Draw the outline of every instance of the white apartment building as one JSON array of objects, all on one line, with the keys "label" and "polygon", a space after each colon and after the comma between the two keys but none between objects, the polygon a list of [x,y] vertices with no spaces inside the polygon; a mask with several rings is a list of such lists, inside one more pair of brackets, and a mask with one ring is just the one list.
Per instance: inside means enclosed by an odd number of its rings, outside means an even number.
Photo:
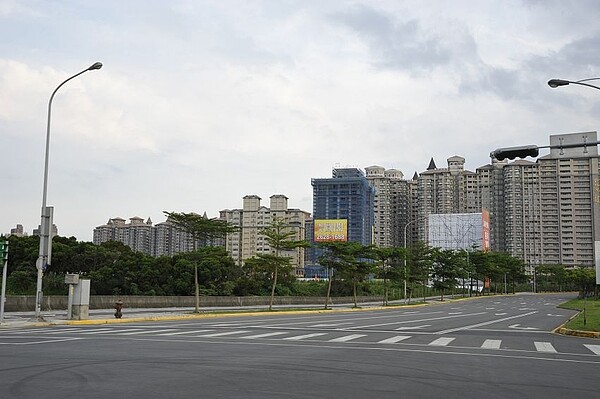
[{"label": "white apartment building", "polygon": [[[270,207],[261,206],[261,197],[254,195],[248,195],[243,198],[243,205],[241,209],[227,209],[220,211],[220,218],[239,228],[236,232],[229,233],[225,240],[225,247],[237,264],[242,266],[246,260],[256,255],[271,253],[271,249],[265,237],[261,232],[262,228],[268,227],[276,218],[283,219],[288,228],[296,233],[294,240],[305,240],[306,221],[310,219],[310,213],[299,209],[288,209],[288,198],[283,195],[271,195],[270,200]],[[282,255],[290,257],[297,276],[302,277],[304,264],[304,248],[298,248],[291,251],[287,251]]]}]

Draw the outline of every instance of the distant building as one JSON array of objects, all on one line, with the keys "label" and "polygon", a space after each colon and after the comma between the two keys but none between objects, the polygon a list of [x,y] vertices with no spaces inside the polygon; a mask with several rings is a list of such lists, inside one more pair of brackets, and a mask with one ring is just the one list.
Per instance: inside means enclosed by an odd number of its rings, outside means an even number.
[{"label": "distant building", "polygon": [[313,219],[347,219],[348,241],[354,241],[366,245],[371,245],[373,241],[374,211],[375,190],[369,183],[364,173],[359,168],[335,168],[332,173],[332,178],[313,178],[311,182],[313,189]]},{"label": "distant building", "polygon": [[[272,251],[265,237],[261,232],[262,228],[268,227],[277,218],[283,220],[289,230],[295,232],[294,240],[303,240],[306,236],[306,221],[310,219],[310,213],[299,209],[288,208],[288,198],[284,195],[271,195],[270,200],[270,207],[261,205],[261,198],[256,195],[246,195],[243,199],[243,207],[239,209],[227,209],[220,211],[220,219],[226,221],[239,229],[232,233],[227,234],[225,241],[225,248],[239,266],[243,266],[246,260],[260,254],[268,254]],[[304,277],[304,248],[298,248],[290,251],[286,251],[281,255],[290,257],[296,276]]]},{"label": "distant building", "polygon": [[24,232],[23,224],[17,224],[16,227],[11,229],[10,234],[12,236],[22,237],[26,237],[28,233]]},{"label": "distant building", "polygon": [[[124,218],[117,217],[109,219],[107,223],[95,228],[93,234],[93,243],[97,245],[109,241],[117,241],[129,246],[132,250],[156,257],[161,256],[172,256],[181,252],[189,252],[194,250],[194,241],[191,235],[178,227],[169,219],[154,226],[150,218],[145,221],[139,217],[131,217],[128,224]],[[195,243],[197,248],[204,244],[198,241]]]},{"label": "distant building", "polygon": [[370,166],[365,169],[367,179],[371,185],[375,190],[374,200],[373,243],[379,247],[400,247],[404,245],[404,228],[410,220],[410,215],[411,209],[409,191],[409,182],[404,180],[402,171],[395,169],[386,169],[380,166]]}]

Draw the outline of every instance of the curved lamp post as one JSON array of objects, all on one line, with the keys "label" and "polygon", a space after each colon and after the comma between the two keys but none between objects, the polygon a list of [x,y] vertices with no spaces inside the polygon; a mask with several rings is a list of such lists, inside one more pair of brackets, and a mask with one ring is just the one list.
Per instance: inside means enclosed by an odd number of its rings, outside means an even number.
[{"label": "curved lamp post", "polygon": [[596,80],[600,80],[600,77],[596,77],[594,78],[583,79],[581,80],[575,81],[571,81],[560,79],[552,79],[548,81],[548,85],[552,88],[556,88],[560,86],[565,86],[571,84],[573,84],[585,86],[593,88],[600,90],[600,87],[588,83],[584,83],[584,82]]},{"label": "curved lamp post", "polygon": [[43,191],[41,215],[41,223],[39,232],[40,236],[40,241],[39,256],[36,263],[37,273],[36,303],[35,316],[38,319],[42,318],[40,316],[42,297],[42,279],[44,269],[50,264],[52,235],[51,237],[52,223],[52,219],[53,207],[47,207],[47,190],[48,176],[49,154],[50,132],[51,112],[52,102],[56,93],[65,83],[88,71],[102,68],[102,63],[97,62],[84,70],[72,76],[60,83],[52,93],[48,105],[48,110],[44,168]]}]

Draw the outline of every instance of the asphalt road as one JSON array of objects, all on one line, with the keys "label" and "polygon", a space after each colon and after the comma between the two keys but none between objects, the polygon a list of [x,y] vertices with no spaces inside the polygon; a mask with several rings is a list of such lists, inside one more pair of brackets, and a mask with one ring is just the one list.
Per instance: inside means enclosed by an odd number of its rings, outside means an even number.
[{"label": "asphalt road", "polygon": [[193,320],[93,326],[60,326],[0,332],[0,398],[269,398],[531,398],[600,397],[600,340],[555,335],[552,330],[575,313],[555,307],[568,298],[563,295],[517,295],[504,297],[489,297],[417,307],[351,312],[327,312],[315,314],[266,314],[258,316],[213,317]]}]

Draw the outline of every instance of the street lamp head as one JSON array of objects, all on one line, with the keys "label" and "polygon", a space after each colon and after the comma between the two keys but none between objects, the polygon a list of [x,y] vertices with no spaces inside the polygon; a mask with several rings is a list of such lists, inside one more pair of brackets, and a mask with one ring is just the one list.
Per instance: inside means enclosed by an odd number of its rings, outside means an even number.
[{"label": "street lamp head", "polygon": [[86,70],[94,70],[101,69],[103,65],[101,62],[97,62],[95,63]]},{"label": "street lamp head", "polygon": [[566,80],[558,79],[552,79],[548,81],[548,85],[552,88],[556,88],[560,86],[564,86],[569,85],[570,82]]}]

